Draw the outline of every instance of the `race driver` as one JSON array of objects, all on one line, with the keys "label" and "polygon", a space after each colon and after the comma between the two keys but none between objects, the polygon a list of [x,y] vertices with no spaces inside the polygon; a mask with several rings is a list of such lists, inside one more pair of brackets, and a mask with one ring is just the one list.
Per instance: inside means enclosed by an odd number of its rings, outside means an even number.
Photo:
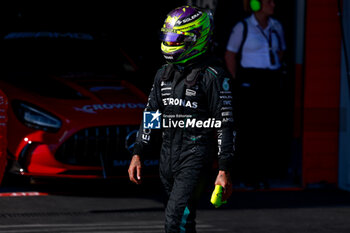
[{"label": "race driver", "polygon": [[[232,186],[229,172],[234,151],[235,132],[233,126],[233,103],[230,79],[218,61],[210,56],[208,51],[210,46],[213,28],[212,16],[210,12],[196,7],[185,6],[174,9],[169,13],[161,30],[161,51],[167,63],[158,70],[150,93],[142,122],[134,148],[133,155],[128,171],[130,180],[137,184],[141,183],[142,158],[146,150],[154,144],[152,138],[157,131],[162,133],[162,144],[160,152],[160,177],[168,198],[165,213],[165,229],[166,233],[195,232],[195,217],[196,213],[195,202],[197,190],[202,178],[207,176],[208,172],[212,165],[213,154],[218,153],[218,173],[215,184],[223,187],[223,200],[228,199],[232,192]],[[152,118],[144,118],[151,113]],[[164,127],[159,128],[159,124]]]}]

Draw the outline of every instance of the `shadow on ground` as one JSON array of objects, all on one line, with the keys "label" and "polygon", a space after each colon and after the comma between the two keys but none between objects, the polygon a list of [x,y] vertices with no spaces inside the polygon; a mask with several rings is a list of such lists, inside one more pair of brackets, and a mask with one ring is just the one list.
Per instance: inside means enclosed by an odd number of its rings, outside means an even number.
[{"label": "shadow on ground", "polygon": [[[164,201],[164,194],[159,179],[145,181],[142,185],[134,185],[128,179],[120,180],[83,180],[61,179],[37,179],[32,182],[24,185],[20,184],[2,187],[0,189],[0,193],[9,192],[26,192],[33,191],[47,193],[50,195],[83,197],[132,198],[144,198],[162,202]],[[232,195],[227,204],[223,205],[220,209],[265,209],[288,208],[330,207],[346,206],[350,206],[350,193],[334,188],[319,188],[317,189],[307,189],[299,191],[271,191],[267,189],[263,190],[243,191],[234,190]],[[200,198],[198,209],[216,209],[210,204],[211,189],[208,187]],[[139,209],[136,211],[149,211]]]}]

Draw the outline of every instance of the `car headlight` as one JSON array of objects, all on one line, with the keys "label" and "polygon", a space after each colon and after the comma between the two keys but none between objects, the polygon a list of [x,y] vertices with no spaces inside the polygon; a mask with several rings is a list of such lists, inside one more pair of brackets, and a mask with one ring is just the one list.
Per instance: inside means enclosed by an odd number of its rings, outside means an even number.
[{"label": "car headlight", "polygon": [[43,130],[49,132],[57,132],[60,128],[62,123],[61,122],[58,118],[36,106],[22,102],[18,101],[14,101],[13,104],[13,108],[16,115],[21,122],[27,126],[33,128]]}]

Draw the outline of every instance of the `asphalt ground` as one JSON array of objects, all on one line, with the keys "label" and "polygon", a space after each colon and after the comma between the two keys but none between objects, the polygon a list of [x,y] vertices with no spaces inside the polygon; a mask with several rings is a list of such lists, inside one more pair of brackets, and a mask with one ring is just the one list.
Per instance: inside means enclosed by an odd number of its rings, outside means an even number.
[{"label": "asphalt ground", "polygon": [[[164,216],[163,207],[163,199],[161,188],[157,183],[149,184],[145,183],[141,186],[132,185],[128,183],[80,181],[63,181],[57,182],[49,181],[28,185],[0,187],[0,232],[9,233],[33,233],[48,232],[52,233],[65,232],[83,233],[93,232],[100,233],[109,232],[132,233],[136,232],[151,233],[164,232],[163,227]],[[287,232],[294,233],[350,233],[350,193],[332,188],[330,189],[310,189],[297,191],[243,190],[235,190],[228,203],[216,210],[209,202],[211,194],[209,188],[203,195],[199,204],[197,216],[197,232],[270,233],[274,232],[279,233]]]}]

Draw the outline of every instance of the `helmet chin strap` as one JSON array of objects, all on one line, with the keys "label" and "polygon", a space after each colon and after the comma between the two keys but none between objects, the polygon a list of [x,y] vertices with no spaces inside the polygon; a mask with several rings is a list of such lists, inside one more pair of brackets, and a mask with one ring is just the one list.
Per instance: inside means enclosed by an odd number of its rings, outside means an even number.
[{"label": "helmet chin strap", "polygon": [[176,69],[177,67],[177,70],[182,71],[191,69],[197,66],[197,64],[198,64],[208,56],[207,52],[204,53],[199,55],[199,56],[193,58],[193,59],[186,61],[188,62],[183,63],[173,64]]}]

